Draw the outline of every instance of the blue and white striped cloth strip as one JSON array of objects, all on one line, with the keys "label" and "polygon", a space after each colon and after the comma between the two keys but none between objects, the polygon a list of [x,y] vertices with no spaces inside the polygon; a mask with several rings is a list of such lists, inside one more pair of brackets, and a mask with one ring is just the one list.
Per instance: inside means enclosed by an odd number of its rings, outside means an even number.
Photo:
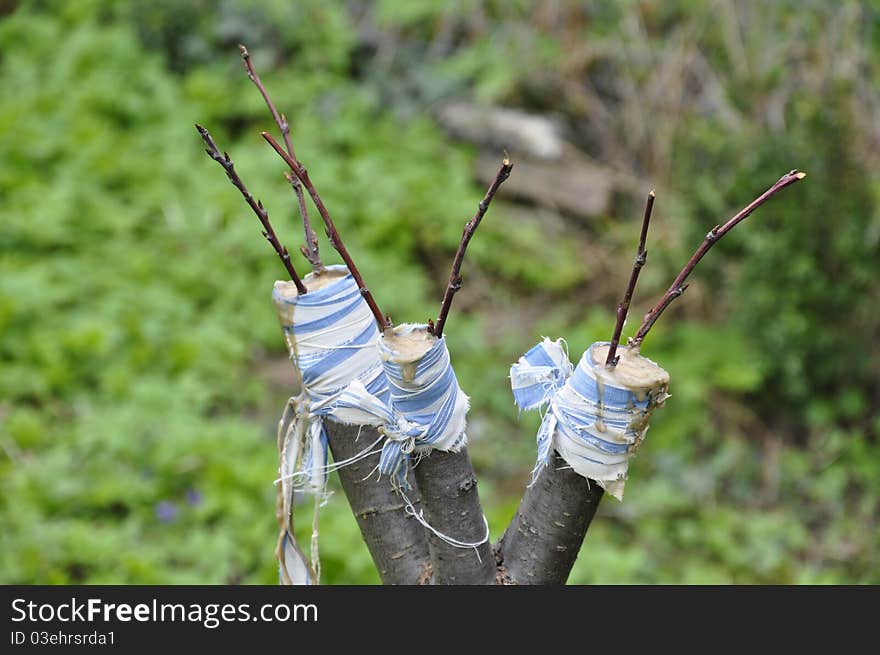
[{"label": "blue and white striped cloth strip", "polygon": [[648,422],[655,407],[666,399],[666,385],[657,381],[664,379],[665,373],[657,367],[660,377],[645,388],[628,388],[610,383],[596,370],[605,363],[594,363],[593,349],[603,344],[595,343],[583,354],[577,367],[573,368],[560,340],[552,341],[546,338],[525,354],[511,368],[510,377],[515,402],[522,411],[548,407],[537,434],[538,456],[533,478],[551,461],[554,449],[578,473],[599,483],[609,493],[622,501],[628,462],[639,446],[648,428]]},{"label": "blue and white striped cloth strip", "polygon": [[293,485],[294,480],[306,490],[318,492],[324,489],[327,476],[327,440],[323,420],[324,416],[336,418],[334,400],[354,380],[359,382],[375,397],[386,403],[390,400],[389,388],[376,345],[379,339],[379,332],[372,314],[362,297],[355,281],[344,266],[328,266],[325,275],[337,276],[336,280],[305,295],[297,295],[292,282],[275,282],[273,299],[295,369],[301,377],[302,391],[293,401],[298,418],[291,427],[291,438],[285,440],[281,474],[282,483]]},{"label": "blue and white striped cloth strip", "polygon": [[284,532],[280,546],[282,558],[279,568],[279,585],[316,585],[316,577],[306,557],[289,533]]},{"label": "blue and white striped cloth strip", "polygon": [[[375,396],[359,381],[354,382],[338,397],[333,406],[334,415],[346,422],[379,426],[386,439],[380,459],[379,472],[391,476],[393,484],[406,488],[407,455],[423,453],[432,450],[457,451],[466,445],[466,417],[469,407],[469,398],[460,388],[451,365],[449,354],[444,337],[434,341],[425,354],[415,360],[407,361],[383,335],[379,343],[379,352],[390,388],[390,406]],[[403,324],[394,328],[394,336],[413,334],[426,331],[426,325]]]}]

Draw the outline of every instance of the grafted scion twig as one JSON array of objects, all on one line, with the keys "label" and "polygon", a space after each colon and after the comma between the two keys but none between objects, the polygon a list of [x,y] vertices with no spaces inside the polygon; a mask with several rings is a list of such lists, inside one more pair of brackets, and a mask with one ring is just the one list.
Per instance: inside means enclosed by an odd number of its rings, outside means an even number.
[{"label": "grafted scion twig", "polygon": [[221,165],[230,181],[241,193],[247,203],[257,216],[264,228],[262,233],[276,251],[300,294],[306,294],[307,290],[292,264],[288,250],[279,241],[270,223],[268,214],[260,201],[255,200],[242,181],[235,170],[233,162],[227,153],[221,154],[209,132],[203,126],[196,124],[197,129],[207,146],[206,151],[209,156]]},{"label": "grafted scion twig", "polygon": [[646,262],[647,257],[646,244],[647,234],[655,198],[655,193],[652,189],[648,196],[644,214],[637,255],[635,260],[626,292],[623,299],[617,308],[616,323],[605,364],[612,367],[616,365],[618,360],[616,353],[620,338],[640,271]]},{"label": "grafted scion twig", "polygon": [[327,209],[310,179],[307,169],[293,156],[287,153],[270,134],[264,131],[260,134],[284,160],[290,168],[293,173],[307,190],[319,212],[325,224],[326,232],[331,244],[339,253],[359,287],[361,293],[375,317],[380,330],[391,327],[390,318],[382,313],[364,281],[340,237]]},{"label": "grafted scion twig", "polygon": [[486,212],[499,187],[509,176],[513,165],[506,156],[500,168],[480,204],[474,217],[465,225],[461,240],[454,258],[451,272],[436,324],[429,323],[429,327],[437,339],[441,337],[454,295],[460,290],[462,281],[461,268],[468,244]]},{"label": "grafted scion twig", "polygon": [[684,282],[700,260],[716,242],[759,207],[784,188],[804,178],[806,174],[795,169],[784,175],[767,190],[732,217],[725,223],[710,230],[701,244],[672,283],[667,291],[661,299],[645,316],[642,324],[632,342],[634,346],[638,347],[659,317],[672,301],[683,294],[687,287]]},{"label": "grafted scion twig", "polygon": [[[300,246],[300,251],[312,265],[313,269],[317,272],[323,271],[324,267],[319,254],[317,235],[311,225],[301,185],[298,179],[294,176],[286,175],[297,197],[299,210],[304,230],[306,246]],[[282,135],[287,152],[291,157],[295,157],[295,152],[291,141],[289,123],[285,115],[278,112],[254,67],[247,49],[244,45],[239,45],[244,66],[249,78],[257,87]]]}]

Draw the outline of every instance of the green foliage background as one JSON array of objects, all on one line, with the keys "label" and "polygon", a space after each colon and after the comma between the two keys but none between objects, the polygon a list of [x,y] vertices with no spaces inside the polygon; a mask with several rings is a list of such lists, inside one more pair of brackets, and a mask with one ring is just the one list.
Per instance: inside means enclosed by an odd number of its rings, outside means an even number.
[{"label": "green foliage background", "polygon": [[[618,196],[607,216],[549,230],[538,213],[498,201],[473,242],[448,337],[459,380],[474,402],[468,434],[494,538],[510,520],[533,462],[536,416],[517,417],[506,380],[509,364],[543,335],[566,337],[573,354],[611,333],[614,306],[629,272],[644,190],[659,192],[648,260],[632,312],[641,316],[705,233],[793,166],[808,172],[808,179],[783,193],[722,242],[697,269],[692,288],[645,342],[644,353],[671,371],[673,398],[654,419],[650,436],[631,470],[626,503],[603,502],[570,581],[576,583],[880,583],[880,388],[880,210],[880,17],[871,3],[530,2],[321,1],[112,3],[108,0],[0,4],[0,583],[273,583],[275,429],[287,393],[266,371],[285,354],[270,300],[271,285],[283,272],[240,198],[203,152],[192,122],[206,124],[267,208],[291,250],[300,238],[279,163],[256,134],[272,126],[259,96],[243,74],[235,44],[246,42],[276,102],[291,118],[297,146],[378,300],[397,321],[422,321],[435,312],[461,227],[482,194],[472,176],[473,148],[451,140],[436,124],[431,110],[442,100],[461,97],[561,116],[586,152],[642,181],[639,192]],[[340,492],[321,513],[324,582],[373,583],[378,579]]]}]

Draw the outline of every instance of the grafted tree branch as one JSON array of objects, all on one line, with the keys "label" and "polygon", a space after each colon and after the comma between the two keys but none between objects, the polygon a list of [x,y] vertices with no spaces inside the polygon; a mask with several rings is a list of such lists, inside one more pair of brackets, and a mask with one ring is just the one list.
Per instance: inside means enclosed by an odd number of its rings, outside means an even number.
[{"label": "grafted tree branch", "polygon": [[380,331],[392,327],[390,317],[383,315],[341,239],[333,221],[327,209],[311,181],[307,170],[297,159],[286,152],[268,132],[261,132],[263,137],[282,158],[309,193],[325,224],[326,232],[331,244],[339,253],[358,286],[361,294],[373,313]]},{"label": "grafted tree branch", "polygon": [[[306,245],[300,248],[301,252],[312,265],[314,272],[319,273],[325,269],[320,258],[317,236],[311,225],[302,187],[298,179],[294,176],[287,176],[297,198],[299,210],[304,231]],[[283,114],[279,114],[253,65],[250,55],[246,47],[240,43],[239,47],[245,69],[249,78],[257,88],[264,100],[273,118],[281,133],[287,151],[290,156],[295,158],[295,152],[291,141],[289,123]]]},{"label": "grafted tree branch", "polygon": [[[339,469],[338,473],[344,491],[383,584],[412,585],[421,583],[430,569],[429,551],[424,529],[414,518],[406,513],[405,504],[392,487],[387,476],[378,480],[373,473],[378,465],[379,457],[377,453]],[[358,454],[365,446],[379,438],[375,428],[344,425],[328,419],[325,423],[330,449],[336,461],[346,460]],[[418,485],[407,494],[417,511],[420,506],[420,495]]]},{"label": "grafted tree branch", "polygon": [[[420,461],[413,469],[422,496],[425,518],[432,527],[442,533],[464,542],[477,543],[486,536],[486,526],[477,488],[477,479],[465,447],[459,452],[434,451]],[[496,565],[488,539],[475,549],[453,546],[429,532],[428,537],[435,584],[494,584],[496,575]]]},{"label": "grafted tree branch", "polygon": [[[487,527],[477,489],[477,480],[466,447],[457,452],[434,451],[421,460],[414,470],[422,492],[426,519],[434,529],[461,542],[477,543],[486,538]],[[493,584],[496,579],[495,563],[489,539],[472,549],[452,545],[430,532],[428,537],[435,584]],[[465,224],[461,240],[453,261],[452,268],[436,324],[429,320],[427,331],[440,339],[455,293],[461,288],[461,268],[467,247],[501,184],[509,177],[513,166],[506,157],[472,219]]]},{"label": "grafted tree branch", "polygon": [[555,452],[551,464],[543,468],[535,482],[527,488],[516,513],[497,546],[499,561],[514,584],[564,584],[576,560],[585,536],[603,495],[603,488],[577,473]]},{"label": "grafted tree branch", "polygon": [[[520,584],[561,584],[566,581],[603,494],[602,488],[595,482],[579,475],[567,465],[563,458],[553,452],[554,465],[544,468],[534,483],[526,490],[517,512],[499,543],[497,550],[500,562],[511,581]],[[713,228],[658,303],[647,315],[632,344],[637,347],[664,309],[688,287],[684,281],[699,261],[715,242],[783,188],[806,177],[804,173],[792,170],[723,225]],[[626,294],[618,309],[614,338],[618,340],[639,272],[646,258],[645,242],[654,198],[652,192],[646,207],[638,253]],[[605,365],[613,365],[616,361],[610,350]]]},{"label": "grafted tree branch", "polygon": [[235,170],[233,162],[227,153],[221,154],[209,132],[203,126],[196,124],[195,126],[207,146],[206,152],[213,159],[222,166],[231,183],[238,189],[248,204],[257,216],[264,228],[262,233],[275,250],[285,267],[300,294],[306,294],[307,290],[301,279],[293,267],[287,248],[281,245],[270,223],[268,214],[260,201],[254,199]]}]

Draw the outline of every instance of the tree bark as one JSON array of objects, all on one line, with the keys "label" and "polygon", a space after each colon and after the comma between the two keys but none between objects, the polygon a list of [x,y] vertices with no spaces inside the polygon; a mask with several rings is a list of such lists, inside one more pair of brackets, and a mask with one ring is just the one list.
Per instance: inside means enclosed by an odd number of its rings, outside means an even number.
[{"label": "tree bark", "polygon": [[[400,585],[412,585],[420,583],[430,569],[429,551],[425,531],[419,523],[405,512],[405,504],[399,495],[393,490],[387,477],[377,480],[374,471],[378,464],[379,454],[378,453],[337,470],[344,491],[383,584]],[[329,446],[335,461],[340,461],[355,455],[379,437],[374,427],[345,425],[331,420],[325,420]],[[416,486],[407,494],[418,512],[420,504],[420,493]],[[360,430],[360,438],[355,441]]]},{"label": "tree bark", "polygon": [[555,451],[552,460],[541,472],[534,484],[527,488],[516,514],[500,540],[498,547],[501,563],[510,579],[514,584],[565,584],[580,550],[586,533],[595,514],[603,494],[603,487],[573,471]]},{"label": "tree bark", "polygon": [[[421,493],[425,519],[436,530],[459,541],[471,543],[478,542],[486,536],[486,527],[477,489],[477,480],[466,447],[458,452],[433,451],[422,459],[413,469]],[[432,565],[434,584],[494,584],[496,575],[496,562],[488,539],[475,549],[452,546],[427,530]]]}]

